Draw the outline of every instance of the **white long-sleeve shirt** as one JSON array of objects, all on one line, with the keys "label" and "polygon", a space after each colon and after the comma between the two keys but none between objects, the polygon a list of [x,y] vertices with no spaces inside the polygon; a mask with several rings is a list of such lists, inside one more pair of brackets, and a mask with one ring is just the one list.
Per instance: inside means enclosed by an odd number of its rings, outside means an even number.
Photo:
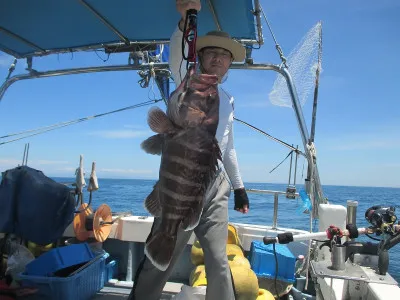
[{"label": "white long-sleeve shirt", "polygon": [[[218,89],[220,101],[219,114],[219,123],[217,128],[216,137],[222,154],[223,166],[219,166],[224,167],[234,189],[242,188],[244,187],[239,170],[237,158],[233,140],[233,116],[234,110],[233,108],[234,98],[230,96],[219,84]],[[172,76],[177,87],[179,86],[186,74],[186,62],[182,57],[182,38],[183,34],[179,27],[177,26],[170,39],[169,62]],[[185,49],[185,53],[187,53],[187,49]]]}]

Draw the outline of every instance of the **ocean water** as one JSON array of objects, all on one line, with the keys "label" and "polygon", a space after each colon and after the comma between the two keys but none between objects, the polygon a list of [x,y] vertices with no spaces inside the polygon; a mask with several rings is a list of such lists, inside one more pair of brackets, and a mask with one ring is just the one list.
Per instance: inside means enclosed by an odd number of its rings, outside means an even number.
[{"label": "ocean water", "polygon": [[[98,179],[99,185],[99,189],[93,193],[92,202],[93,207],[96,208],[104,203],[108,204],[111,208],[112,212],[129,212],[136,215],[149,215],[143,206],[143,202],[146,197],[151,191],[155,182],[154,180],[118,179]],[[347,200],[354,200],[358,201],[357,215],[357,223],[358,227],[366,227],[370,225],[364,218],[365,211],[370,207],[374,205],[396,206],[400,198],[400,188],[363,187],[341,186],[323,186],[324,194],[332,204],[338,204],[346,206]],[[272,225],[273,213],[273,204],[274,200],[272,195],[249,193],[250,205],[250,210],[248,214],[244,215],[233,210],[233,192],[229,201],[230,210],[229,215],[230,221],[244,223],[268,225]],[[279,195],[278,220],[278,226],[309,230],[310,224],[308,215],[297,212],[302,204],[300,199],[293,200],[287,198],[283,195]],[[389,272],[400,284],[400,243],[389,251],[390,259]],[[287,186],[283,184],[245,183],[246,188],[285,191]],[[74,178],[53,178],[59,182],[73,182]],[[89,195],[85,189],[84,196],[84,201],[88,203]],[[297,188],[297,192],[303,187],[299,184]],[[317,230],[318,228],[316,221],[313,225]],[[363,240],[368,238],[363,236]],[[398,216],[400,220],[400,212]]]}]

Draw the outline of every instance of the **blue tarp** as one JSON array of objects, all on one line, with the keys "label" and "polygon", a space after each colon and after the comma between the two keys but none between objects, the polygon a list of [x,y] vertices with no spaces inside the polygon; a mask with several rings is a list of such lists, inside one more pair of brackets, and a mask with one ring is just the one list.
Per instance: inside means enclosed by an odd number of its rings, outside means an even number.
[{"label": "blue tarp", "polygon": [[63,235],[66,228],[73,220],[75,209],[75,198],[68,187],[53,180],[45,176],[41,171],[30,168],[26,166],[23,166],[2,172],[2,180],[0,186],[0,232],[7,233],[13,233],[24,239],[28,240],[41,245],[46,245],[54,242]]},{"label": "blue tarp", "polygon": [[[84,3],[90,6],[124,36],[132,42],[139,41],[168,41],[180,17],[176,10],[175,1],[169,0],[140,1],[124,0],[88,0],[82,1],[60,0],[43,0],[37,1],[15,0],[0,1],[0,50],[18,57],[25,57],[40,53],[42,50],[53,51],[69,49],[121,42],[121,38],[93,12]],[[233,38],[256,40],[256,35],[254,15],[250,12],[254,9],[252,0],[213,0],[214,9],[222,30],[229,32]],[[198,15],[198,33],[201,35],[217,28],[207,0],[202,0],[202,8]]]}]

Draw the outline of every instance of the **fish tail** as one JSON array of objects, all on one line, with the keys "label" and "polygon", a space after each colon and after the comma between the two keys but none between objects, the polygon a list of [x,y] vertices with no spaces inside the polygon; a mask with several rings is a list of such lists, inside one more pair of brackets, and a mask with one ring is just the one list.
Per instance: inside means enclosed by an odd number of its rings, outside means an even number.
[{"label": "fish tail", "polygon": [[174,236],[170,235],[166,232],[156,232],[150,239],[146,244],[144,251],[145,254],[155,267],[164,272],[168,267],[171,261],[175,247],[176,243],[176,235]]}]

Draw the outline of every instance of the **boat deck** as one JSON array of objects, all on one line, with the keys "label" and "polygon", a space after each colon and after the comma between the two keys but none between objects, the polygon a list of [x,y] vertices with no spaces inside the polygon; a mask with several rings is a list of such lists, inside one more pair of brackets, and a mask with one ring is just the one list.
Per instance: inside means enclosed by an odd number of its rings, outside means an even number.
[{"label": "boat deck", "polygon": [[[104,288],[97,293],[91,300],[120,300],[127,299],[131,291],[133,284],[132,282],[123,282],[119,281],[119,282],[110,281],[110,282],[106,284]],[[180,292],[182,284],[171,282],[167,282],[164,288],[163,294],[160,300],[167,300],[172,299],[173,296]]]}]

